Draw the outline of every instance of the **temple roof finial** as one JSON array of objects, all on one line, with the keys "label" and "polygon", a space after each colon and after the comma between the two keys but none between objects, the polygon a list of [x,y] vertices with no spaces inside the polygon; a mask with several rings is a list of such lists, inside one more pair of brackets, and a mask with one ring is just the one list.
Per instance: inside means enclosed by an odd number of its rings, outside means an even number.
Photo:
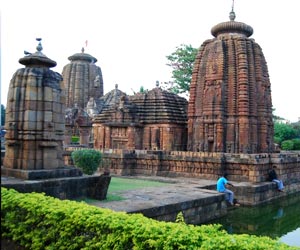
[{"label": "temple roof finial", "polygon": [[232,5],[231,12],[229,14],[230,21],[234,21],[236,16],[234,10],[234,0],[232,0]]},{"label": "temple roof finial", "polygon": [[82,47],[81,52],[84,53],[84,47]]},{"label": "temple roof finial", "polygon": [[41,44],[41,38],[36,38],[36,41],[38,41],[38,44],[36,48],[37,51],[35,53],[31,53],[27,51],[24,51],[25,57],[19,59],[19,62],[27,67],[48,67],[48,68],[56,66],[56,62],[50,59],[40,51],[44,50]]},{"label": "temple roof finial", "polygon": [[36,38],[36,42],[37,40],[39,42],[36,48],[37,49],[37,53],[43,53],[41,52],[43,49],[41,42],[42,39],[40,38]]}]

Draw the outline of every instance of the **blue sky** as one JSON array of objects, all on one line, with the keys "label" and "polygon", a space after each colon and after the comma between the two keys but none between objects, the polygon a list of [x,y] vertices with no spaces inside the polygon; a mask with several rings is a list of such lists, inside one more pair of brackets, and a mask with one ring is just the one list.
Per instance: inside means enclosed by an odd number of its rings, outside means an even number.
[{"label": "blue sky", "polygon": [[[181,44],[190,44],[194,47],[198,47],[207,39],[212,38],[210,31],[213,26],[220,22],[229,20],[228,16],[232,5],[232,0],[122,0],[87,0],[83,1],[75,0],[56,0],[48,1],[26,0],[2,0],[1,5],[1,103],[6,106],[7,93],[10,80],[17,69],[23,67],[18,60],[24,56],[23,50],[35,52],[37,43],[34,38],[41,37],[45,55],[57,62],[57,66],[52,70],[61,73],[64,65],[69,63],[68,57],[81,51],[87,39],[88,43],[85,51],[98,59],[97,65],[101,67],[104,81],[104,93],[111,91],[117,83],[121,91],[131,94],[142,86],[146,89],[154,89],[156,81],[171,81],[171,68],[166,65],[167,61],[166,56],[170,54]],[[254,30],[252,37],[262,48],[267,61],[270,76],[273,106],[276,110],[275,114],[296,122],[300,116],[300,83],[298,74],[300,53],[298,35],[300,18],[298,5],[300,1],[294,0],[279,1],[275,0],[235,0],[236,21],[244,22],[252,26]]]}]

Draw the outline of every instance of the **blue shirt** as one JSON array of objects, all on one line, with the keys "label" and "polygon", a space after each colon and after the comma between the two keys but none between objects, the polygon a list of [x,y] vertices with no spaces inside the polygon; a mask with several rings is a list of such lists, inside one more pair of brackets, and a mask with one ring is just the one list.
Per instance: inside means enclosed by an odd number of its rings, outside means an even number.
[{"label": "blue shirt", "polygon": [[220,192],[224,192],[226,188],[225,186],[227,183],[228,182],[226,178],[224,177],[222,177],[218,179],[217,184],[217,191]]}]

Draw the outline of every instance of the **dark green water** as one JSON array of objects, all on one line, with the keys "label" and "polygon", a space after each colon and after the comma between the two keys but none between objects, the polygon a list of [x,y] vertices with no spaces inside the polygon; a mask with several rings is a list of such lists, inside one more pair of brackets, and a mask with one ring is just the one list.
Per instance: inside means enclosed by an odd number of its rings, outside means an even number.
[{"label": "dark green water", "polygon": [[216,223],[221,224],[228,233],[240,234],[244,233],[249,234],[263,236],[268,236],[272,238],[278,238],[285,243],[292,246],[300,246],[300,193],[296,193],[288,197],[279,199],[270,203],[254,207],[237,207],[229,211],[227,216],[217,220],[212,221],[209,223]]}]

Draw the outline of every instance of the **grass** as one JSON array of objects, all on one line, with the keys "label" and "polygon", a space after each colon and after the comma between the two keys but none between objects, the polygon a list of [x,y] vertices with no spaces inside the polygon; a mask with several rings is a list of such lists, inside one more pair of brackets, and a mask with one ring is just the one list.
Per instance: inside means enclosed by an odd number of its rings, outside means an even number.
[{"label": "grass", "polygon": [[108,191],[108,193],[113,192],[128,190],[141,189],[141,188],[150,187],[157,187],[169,185],[168,183],[161,182],[157,181],[153,181],[140,179],[129,178],[113,177],[112,176]]},{"label": "grass", "polygon": [[[169,185],[169,183],[147,180],[130,178],[118,177],[113,177],[115,176],[111,177],[111,181],[108,189],[107,196],[106,200],[101,201],[104,202],[117,201],[126,200],[121,196],[121,192],[128,190],[132,190],[139,189],[147,187],[159,187]],[[94,200],[89,198],[83,198],[85,199],[81,199],[78,201],[83,201],[90,204],[95,202],[99,202],[98,200]]]},{"label": "grass", "polygon": [[157,187],[164,186],[168,185],[168,183],[146,180],[130,178],[112,177],[111,180],[108,191],[107,195],[107,199],[103,201],[105,202],[125,200],[124,199],[120,194],[120,192],[128,190],[132,190],[139,189],[147,187]]}]

